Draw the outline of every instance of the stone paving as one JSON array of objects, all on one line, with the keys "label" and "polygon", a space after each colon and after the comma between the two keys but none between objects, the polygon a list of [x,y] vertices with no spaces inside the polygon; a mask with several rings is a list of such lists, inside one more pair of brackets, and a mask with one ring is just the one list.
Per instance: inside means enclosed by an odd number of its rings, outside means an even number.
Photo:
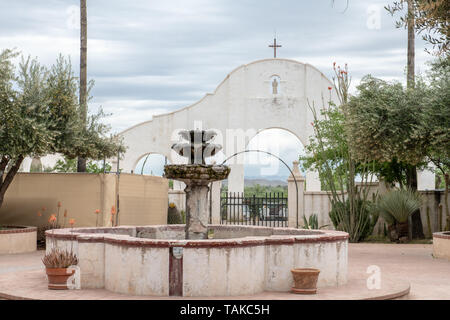
[{"label": "stone paving", "polygon": [[[347,285],[337,288],[321,288],[317,295],[307,296],[284,293],[266,292],[251,296],[232,297],[232,299],[255,299],[262,300],[269,299],[273,300],[302,299],[381,299],[394,298],[400,296],[404,299],[450,299],[450,260],[434,259],[431,255],[432,245],[400,244],[349,244],[349,281]],[[6,298],[45,299],[170,299],[174,297],[156,297],[126,296],[100,289],[73,291],[54,291],[46,289],[46,280],[43,267],[40,260],[44,252],[40,251],[34,253],[14,255],[0,255],[0,297]],[[367,273],[367,268],[372,265],[380,267],[381,277],[381,290],[367,290],[366,279],[371,275]],[[226,299],[230,297],[214,297],[213,299]]]}]

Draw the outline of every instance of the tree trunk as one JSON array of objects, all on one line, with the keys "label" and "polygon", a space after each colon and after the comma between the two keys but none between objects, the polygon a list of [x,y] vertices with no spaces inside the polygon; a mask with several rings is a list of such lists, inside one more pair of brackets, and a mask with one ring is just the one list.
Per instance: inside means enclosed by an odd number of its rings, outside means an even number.
[{"label": "tree trunk", "polygon": [[450,177],[448,173],[446,173],[444,174],[445,184],[444,203],[444,205],[446,213],[446,226],[445,230],[448,231],[450,231],[450,216],[448,199],[449,187],[450,181]]},{"label": "tree trunk", "polygon": [[[408,0],[407,26],[408,34],[407,66],[407,88],[413,88],[415,84],[415,26],[414,9],[413,0]],[[422,239],[425,237],[423,231],[423,227],[420,214],[420,209],[411,214],[411,218],[412,228],[411,235],[413,239]],[[417,190],[417,170],[416,165],[408,169],[407,176],[408,186],[413,190]]]},{"label": "tree trunk", "polygon": [[[421,220],[420,209],[414,212],[411,216],[411,238],[414,239],[424,239],[425,237],[423,230],[423,225]],[[407,171],[407,184],[412,190],[417,191],[417,173],[416,166],[410,166]]]},{"label": "tree trunk", "polygon": [[[80,29],[81,27],[80,36],[80,87],[79,98],[81,117],[84,126],[86,126],[87,112],[87,15],[86,0],[80,0]],[[86,159],[82,158],[78,158],[77,169],[78,172],[86,172]]]},{"label": "tree trunk", "polygon": [[19,157],[14,164],[9,170],[4,178],[3,177],[3,170],[2,173],[2,178],[0,181],[0,209],[2,205],[4,200],[4,196],[8,188],[19,170],[24,158],[23,156],[19,156]]},{"label": "tree trunk", "polygon": [[403,223],[397,223],[396,227],[397,229],[398,239],[402,241],[404,241],[405,237],[407,240],[408,236],[409,227],[408,225],[408,221],[407,221]]},{"label": "tree trunk", "polygon": [[408,13],[407,21],[408,39],[407,62],[407,85],[410,89],[410,87],[414,87],[415,79],[415,22],[414,13],[413,0],[408,0]]}]

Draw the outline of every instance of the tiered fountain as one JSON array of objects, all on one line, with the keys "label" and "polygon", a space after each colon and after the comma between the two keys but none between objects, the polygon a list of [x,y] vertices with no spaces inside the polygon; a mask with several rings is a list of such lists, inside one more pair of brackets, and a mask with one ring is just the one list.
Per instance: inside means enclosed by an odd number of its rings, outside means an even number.
[{"label": "tiered fountain", "polygon": [[[188,164],[165,166],[165,177],[186,182],[187,212],[187,225],[128,226],[62,229],[46,231],[47,251],[54,247],[73,250],[78,257],[82,288],[103,288],[115,292],[135,295],[200,297],[252,295],[268,291],[290,291],[293,283],[291,268],[320,268],[318,287],[341,285],[347,283],[347,251],[348,233],[328,230],[309,230],[240,225],[208,225],[208,184],[213,181],[226,179],[231,169],[222,165],[205,165],[205,159],[217,153],[222,147],[210,142],[216,134],[212,131],[184,130],[180,134],[186,141],[173,145],[173,149],[181,155],[189,159]],[[208,239],[208,227],[214,235],[212,239]]]},{"label": "tiered fountain", "polygon": [[186,216],[185,239],[207,239],[208,233],[208,193],[209,189],[208,185],[212,182],[226,179],[230,172],[230,168],[223,165],[206,165],[205,158],[213,156],[223,148],[220,145],[209,143],[217,134],[211,130],[184,130],[178,133],[186,142],[177,143],[172,146],[172,149],[182,156],[188,158],[188,164],[176,165],[166,165],[164,168],[164,176],[169,179],[173,179],[181,181],[186,184]]}]

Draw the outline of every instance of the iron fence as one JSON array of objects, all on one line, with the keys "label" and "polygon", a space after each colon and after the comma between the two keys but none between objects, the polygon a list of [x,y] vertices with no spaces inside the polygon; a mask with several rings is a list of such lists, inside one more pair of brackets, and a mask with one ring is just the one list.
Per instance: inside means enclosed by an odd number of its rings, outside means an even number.
[{"label": "iron fence", "polygon": [[221,195],[221,224],[255,225],[277,227],[288,227],[288,206],[287,197],[282,193],[267,193],[263,196],[245,196],[244,193],[234,192],[227,192]]}]

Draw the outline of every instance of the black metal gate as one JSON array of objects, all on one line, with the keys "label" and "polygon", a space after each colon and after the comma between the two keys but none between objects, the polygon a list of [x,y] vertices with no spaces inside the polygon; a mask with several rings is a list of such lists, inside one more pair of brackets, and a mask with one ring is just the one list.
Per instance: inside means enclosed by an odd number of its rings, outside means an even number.
[{"label": "black metal gate", "polygon": [[244,193],[230,192],[221,194],[221,224],[253,225],[277,227],[288,227],[288,198],[282,193],[267,193],[263,196],[245,196]]}]

